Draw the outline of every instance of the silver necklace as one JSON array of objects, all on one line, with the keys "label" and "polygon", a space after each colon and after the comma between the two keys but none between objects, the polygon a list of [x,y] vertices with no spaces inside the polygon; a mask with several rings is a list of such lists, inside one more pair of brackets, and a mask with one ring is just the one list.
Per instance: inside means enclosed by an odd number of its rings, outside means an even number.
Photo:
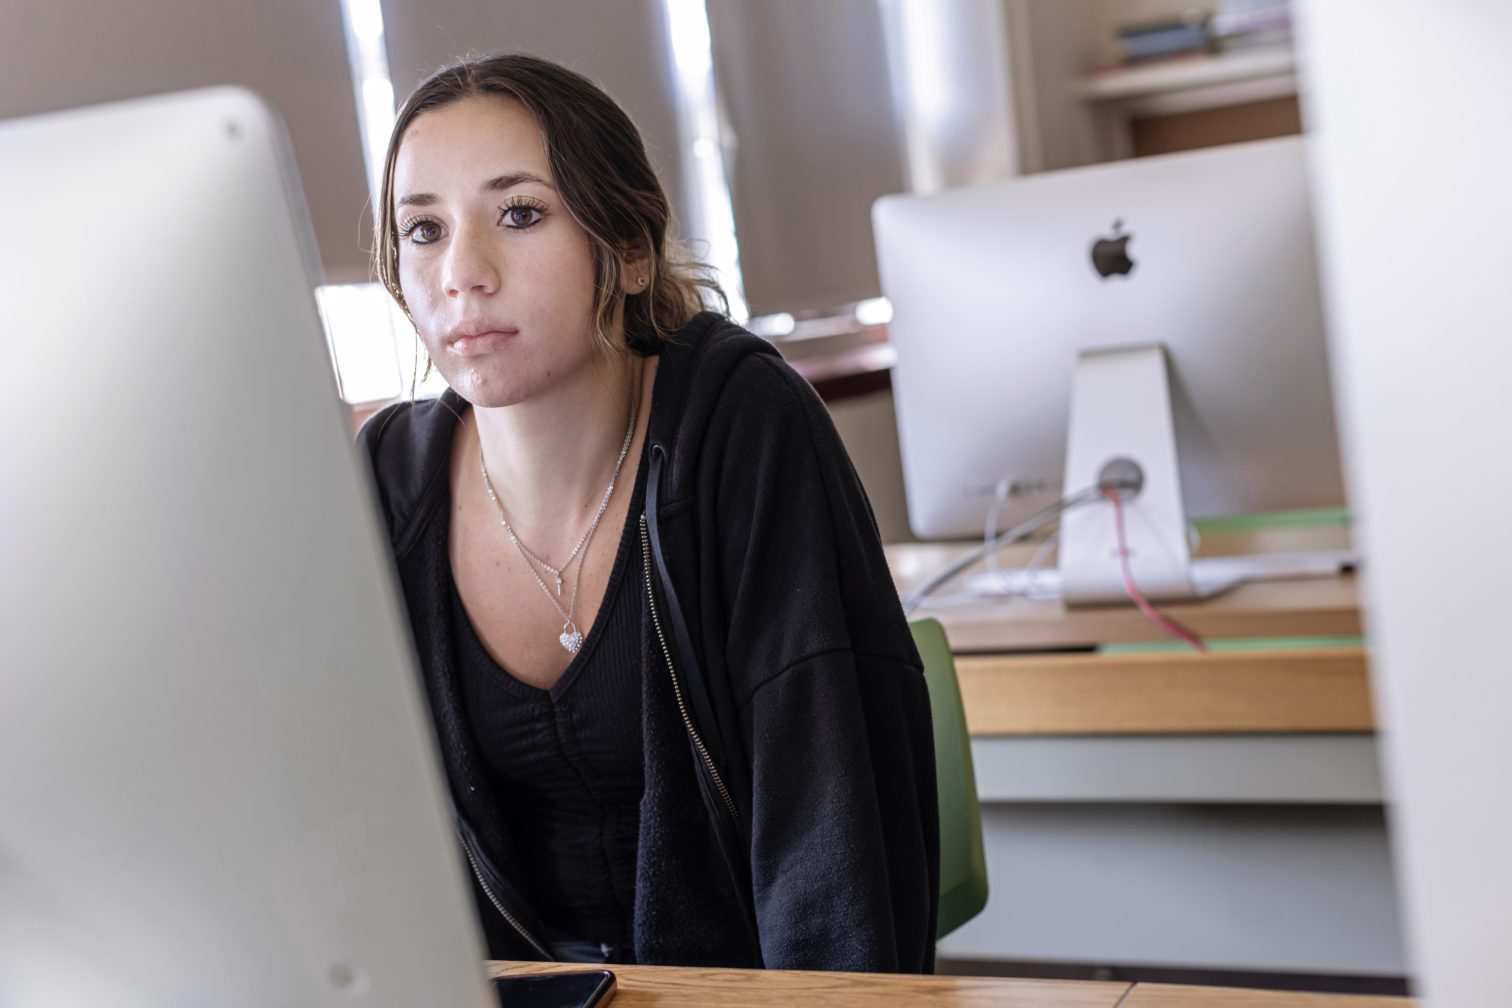
[{"label": "silver necklace", "polygon": [[480,443],[480,464],[487,489],[500,513],[501,522],[517,548],[525,557],[553,575],[557,596],[561,595],[563,584],[563,575],[572,564],[589,539],[606,509],[633,436],[635,413],[635,407],[632,401],[630,420],[618,459],[593,521],[560,567],[556,567],[545,561],[521,542],[505,519],[503,509],[494,493],[485,465],[482,460],[481,438]]},{"label": "silver necklace", "polygon": [[[488,472],[480,438],[479,451],[480,469],[486,490],[498,513],[501,524],[513,545],[526,561],[527,568],[553,607],[564,620],[563,630],[558,639],[562,647],[571,654],[576,654],[582,645],[583,636],[575,623],[575,608],[582,577],[581,570],[573,586],[568,608],[564,611],[557,599],[561,592],[563,575],[579,554],[586,558],[586,550],[606,510],[633,438],[636,416],[636,404],[632,395],[629,419],[624,439],[609,482],[593,520],[565,562],[559,568],[548,564],[523,544],[508,522],[502,503],[498,499]],[[536,563],[554,575],[556,586],[555,596],[535,568]]]}]

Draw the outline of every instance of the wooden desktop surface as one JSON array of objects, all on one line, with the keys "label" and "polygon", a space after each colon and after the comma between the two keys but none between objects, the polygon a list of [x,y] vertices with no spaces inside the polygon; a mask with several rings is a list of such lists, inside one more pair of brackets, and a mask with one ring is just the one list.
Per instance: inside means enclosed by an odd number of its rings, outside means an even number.
[{"label": "wooden desktop surface", "polygon": [[[1042,735],[1369,732],[1374,729],[1365,648],[1354,641],[1361,633],[1360,601],[1353,574],[1326,578],[1250,583],[1208,600],[1162,606],[1165,612],[1207,639],[1310,638],[1290,646],[1146,653],[1099,650],[1102,645],[1170,641],[1170,637],[1132,606],[1069,608],[1059,601],[1009,600],[965,601],[947,585],[940,590],[943,604],[921,606],[912,616],[936,618],[943,624],[955,655],[969,729],[973,735]],[[1347,529],[1324,527],[1204,536],[1205,555],[1347,548]],[[896,544],[886,549],[896,583],[904,592],[974,544]],[[1036,547],[1014,546],[999,553],[1004,567],[1026,567]]]},{"label": "wooden desktop surface", "polygon": [[1250,990],[1140,983],[1134,986],[1129,995],[1119,1004],[1117,1008],[1410,1008],[1417,1003],[1408,998],[1355,996]]},{"label": "wooden desktop surface", "polygon": [[[832,1008],[870,1008],[874,1006],[921,1006],[925,1008],[1410,1008],[1412,1002],[1405,999],[1302,994],[1140,984],[934,976],[719,969],[619,965],[607,967],[616,975],[618,989],[611,1008],[762,1008],[822,1005]],[[575,964],[491,962],[491,977],[577,971],[592,968]]]},{"label": "wooden desktop surface", "polygon": [[[611,1008],[759,1008],[822,1005],[832,1008],[856,1008],[875,1005],[919,1006],[929,1008],[1114,1008],[1130,990],[1130,984],[952,977],[638,966],[610,966],[619,986]],[[491,976],[560,972],[586,969],[583,965],[490,962]]]},{"label": "wooden desktop surface", "polygon": [[[1109,643],[1169,640],[1169,636],[1130,605],[1067,608],[1062,602],[1017,598],[935,606],[927,603],[912,615],[936,617],[946,624],[954,651],[970,653],[1088,647]],[[1199,633],[1216,638],[1246,638],[1276,636],[1358,636],[1361,632],[1359,593],[1353,574],[1338,577],[1249,583],[1207,600],[1166,605],[1161,608]],[[1197,555],[1218,556],[1252,553],[1286,553],[1349,548],[1348,529],[1326,526],[1206,534]],[[892,544],[885,549],[898,589],[905,592],[957,557],[981,543],[972,542]],[[1038,549],[1034,544],[1018,544],[1001,549],[996,556],[1002,568],[1027,567]],[[944,598],[959,591],[960,580],[942,587],[936,594]],[[967,574],[986,569],[980,563]]]}]

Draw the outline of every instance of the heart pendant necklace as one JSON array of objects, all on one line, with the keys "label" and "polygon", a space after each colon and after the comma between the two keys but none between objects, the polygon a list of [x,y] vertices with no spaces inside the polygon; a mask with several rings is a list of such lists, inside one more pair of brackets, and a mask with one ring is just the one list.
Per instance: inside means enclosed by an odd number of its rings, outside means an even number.
[{"label": "heart pendant necklace", "polygon": [[[498,498],[490,478],[483,453],[481,435],[479,439],[479,463],[485,488],[498,513],[501,524],[543,593],[565,622],[558,641],[569,654],[577,655],[584,639],[574,620],[578,592],[582,579],[583,563],[579,564],[579,574],[573,585],[568,607],[564,610],[558,600],[563,586],[563,575],[576,559],[586,557],[589,544],[607,508],[632,441],[636,418],[635,396],[632,389],[629,420],[620,451],[595,517],[566,560],[558,567],[548,564],[522,543],[509,523],[503,506]],[[554,594],[537,570],[537,565],[553,576],[556,590]]]}]

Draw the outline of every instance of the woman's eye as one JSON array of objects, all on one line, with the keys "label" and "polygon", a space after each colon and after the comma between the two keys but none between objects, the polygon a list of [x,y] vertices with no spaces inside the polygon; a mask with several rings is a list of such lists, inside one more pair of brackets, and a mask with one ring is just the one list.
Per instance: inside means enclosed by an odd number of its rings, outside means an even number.
[{"label": "woman's eye", "polygon": [[509,206],[502,209],[500,223],[514,229],[523,229],[531,227],[540,222],[544,215],[543,211],[535,206],[523,205]]},{"label": "woman's eye", "polygon": [[400,233],[400,238],[407,238],[415,244],[429,244],[438,240],[440,236],[440,226],[432,221],[420,220],[406,224]]}]

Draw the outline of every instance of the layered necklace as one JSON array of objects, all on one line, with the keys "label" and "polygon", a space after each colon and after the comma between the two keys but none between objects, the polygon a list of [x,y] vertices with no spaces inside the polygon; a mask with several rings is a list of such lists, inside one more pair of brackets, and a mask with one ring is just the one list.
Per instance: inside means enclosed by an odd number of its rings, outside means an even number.
[{"label": "layered necklace", "polygon": [[[621,449],[594,518],[565,561],[559,567],[549,564],[523,544],[509,523],[503,506],[496,494],[487,469],[480,435],[479,442],[480,471],[486,490],[498,513],[500,522],[509,539],[520,554],[535,581],[564,622],[558,643],[570,654],[577,654],[584,639],[575,622],[575,609],[585,560],[579,566],[579,572],[573,584],[568,605],[564,610],[559,600],[563,587],[563,577],[573,563],[586,555],[589,544],[607,508],[632,441],[636,420],[636,398],[632,391],[628,422]],[[537,567],[554,577],[555,592],[547,585]]]}]

